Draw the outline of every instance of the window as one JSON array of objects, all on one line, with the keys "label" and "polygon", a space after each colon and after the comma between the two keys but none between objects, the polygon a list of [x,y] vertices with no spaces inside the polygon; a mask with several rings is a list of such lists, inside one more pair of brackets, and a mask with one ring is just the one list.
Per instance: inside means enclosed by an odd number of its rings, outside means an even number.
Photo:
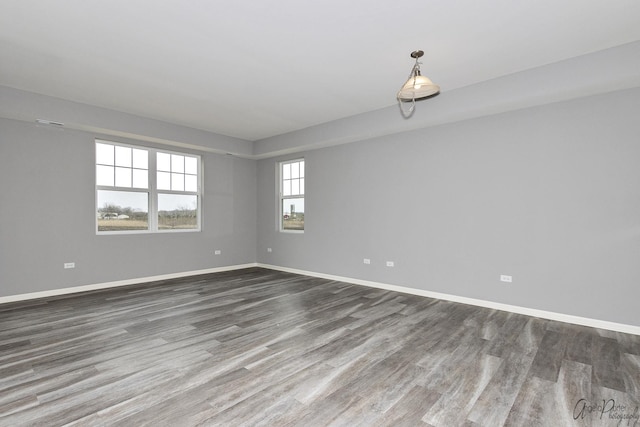
[{"label": "window", "polygon": [[302,232],[304,229],[304,196],[305,172],[304,159],[296,160],[279,163],[280,177],[279,181],[280,185],[279,209],[280,217],[280,231],[298,231]]},{"label": "window", "polygon": [[149,232],[179,230],[200,230],[200,201],[201,197],[200,180],[201,161],[199,156],[171,152],[96,140],[96,191],[97,233],[102,234],[117,232]]}]

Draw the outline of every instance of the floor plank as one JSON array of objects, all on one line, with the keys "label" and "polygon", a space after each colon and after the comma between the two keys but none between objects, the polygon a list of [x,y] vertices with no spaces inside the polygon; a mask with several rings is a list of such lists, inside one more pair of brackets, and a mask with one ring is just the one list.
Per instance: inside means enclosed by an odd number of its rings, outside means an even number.
[{"label": "floor plank", "polygon": [[640,404],[640,337],[345,283],[258,268],[239,270],[0,305],[0,425],[92,426],[97,425],[327,426],[470,426],[627,425],[639,425],[637,408]]}]

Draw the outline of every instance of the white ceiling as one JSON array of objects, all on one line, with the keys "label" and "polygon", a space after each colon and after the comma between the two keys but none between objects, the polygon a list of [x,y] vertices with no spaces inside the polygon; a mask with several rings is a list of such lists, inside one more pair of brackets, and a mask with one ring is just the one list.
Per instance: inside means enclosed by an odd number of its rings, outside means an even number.
[{"label": "white ceiling", "polygon": [[502,0],[407,0],[403,2],[386,0],[246,0],[242,1],[200,0],[0,0],[0,85],[93,105],[254,141],[394,105],[396,92],[407,77],[413,62],[408,53],[416,49],[424,50],[423,73],[442,86],[442,97],[450,90],[581,55],[640,40],[640,0],[538,0],[524,1]]}]

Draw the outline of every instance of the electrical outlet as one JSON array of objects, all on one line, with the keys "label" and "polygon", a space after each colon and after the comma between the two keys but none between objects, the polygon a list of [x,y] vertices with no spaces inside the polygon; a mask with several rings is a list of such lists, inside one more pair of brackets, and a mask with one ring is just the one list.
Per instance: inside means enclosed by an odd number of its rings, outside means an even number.
[{"label": "electrical outlet", "polygon": [[371,260],[367,258],[364,258],[363,263],[366,264],[371,264]]},{"label": "electrical outlet", "polygon": [[221,250],[215,250],[214,253],[215,255],[219,255],[221,254]]},{"label": "electrical outlet", "polygon": [[64,263],[64,269],[71,269],[75,268],[75,263],[73,262],[66,262],[68,263]]},{"label": "electrical outlet", "polygon": [[503,282],[511,283],[513,280],[512,276],[508,275],[500,275],[500,281]]},{"label": "electrical outlet", "polygon": [[387,267],[394,267],[395,263],[394,265],[394,261],[387,261],[386,264]]}]

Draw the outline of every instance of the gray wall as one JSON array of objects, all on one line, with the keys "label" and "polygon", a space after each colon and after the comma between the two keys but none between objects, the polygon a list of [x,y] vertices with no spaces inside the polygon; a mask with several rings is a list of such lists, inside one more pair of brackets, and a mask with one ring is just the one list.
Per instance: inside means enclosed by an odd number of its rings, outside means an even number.
[{"label": "gray wall", "polygon": [[[379,282],[632,325],[640,325],[640,122],[640,89],[633,89],[511,112],[281,157],[258,161],[258,262]],[[300,235],[276,232],[276,161],[304,156],[306,169],[305,233]],[[506,284],[499,281],[499,274],[513,275],[514,283]],[[395,261],[395,268],[384,267],[387,260]],[[363,265],[363,258],[371,258],[372,265]]]},{"label": "gray wall", "polygon": [[[95,232],[95,209],[94,134],[76,130],[57,130],[23,121],[0,119],[0,297],[77,286],[255,262],[256,232],[256,161],[198,151],[203,157],[204,174],[203,225],[202,232],[97,236]],[[63,269],[64,262],[76,262],[76,269]],[[222,249],[222,255],[214,256],[214,249]],[[109,137],[105,139],[137,143]]]},{"label": "gray wall", "polygon": [[[212,145],[201,152],[205,167],[203,231],[199,233],[95,236],[93,149],[94,133],[76,129],[57,130],[36,126],[32,121],[0,119],[0,296],[4,296],[254,262],[356,278],[639,326],[640,276],[640,168],[636,165],[640,154],[640,89],[637,88],[479,118],[258,161],[209,153],[207,149],[225,151],[226,140],[171,128],[171,141],[197,141],[197,145]],[[306,230],[302,235],[277,233],[275,161],[305,156],[307,173]],[[514,276],[514,284],[499,282],[500,273]],[[76,269],[63,270],[63,262],[76,262]],[[383,266],[388,259],[397,263],[393,269]],[[368,267],[361,262],[366,257],[373,261]],[[106,139],[135,143],[113,136]],[[76,109],[73,105],[66,114],[69,118]],[[340,121],[332,131],[340,133]]]}]

